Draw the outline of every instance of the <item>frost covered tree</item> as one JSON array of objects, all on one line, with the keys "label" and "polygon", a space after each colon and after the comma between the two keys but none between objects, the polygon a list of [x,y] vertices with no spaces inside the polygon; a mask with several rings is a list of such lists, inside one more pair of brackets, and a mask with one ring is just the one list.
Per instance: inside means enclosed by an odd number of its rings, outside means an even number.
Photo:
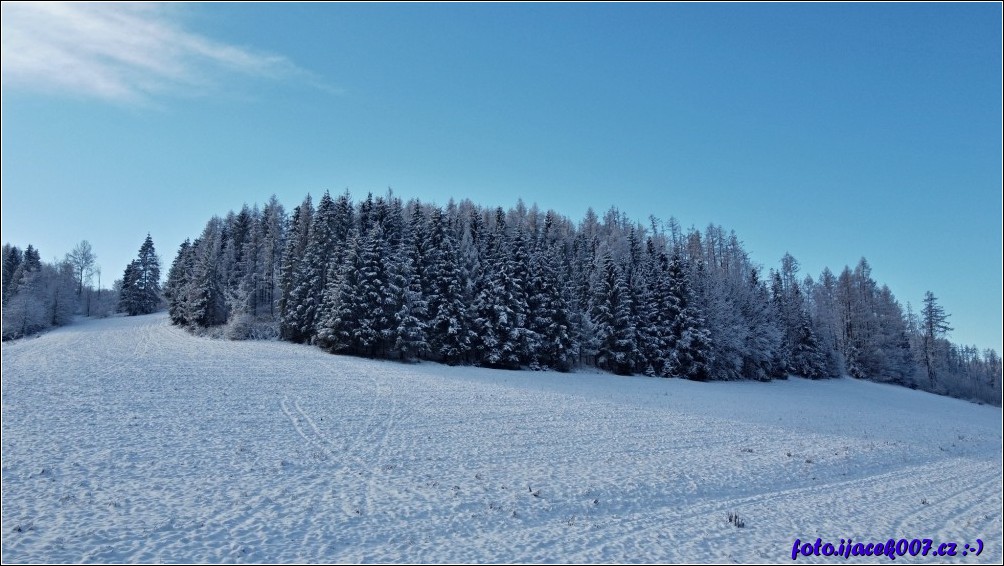
[{"label": "frost covered tree", "polygon": [[278,306],[280,321],[280,335],[284,340],[297,341],[303,340],[300,334],[301,325],[297,312],[298,305],[294,302],[293,291],[297,282],[297,275],[304,260],[305,253],[309,242],[310,232],[314,211],[310,194],[294,211],[287,234],[280,271],[279,282],[280,296]]},{"label": "frost covered tree", "polygon": [[151,236],[148,234],[139,251],[138,258],[130,263],[125,270],[120,299],[119,310],[132,316],[136,315],[153,313],[159,308],[161,301],[160,270],[159,263]]},{"label": "frost covered tree", "polygon": [[94,253],[90,244],[87,240],[83,240],[67,254],[66,259],[74,270],[77,281],[77,296],[82,297],[85,284],[89,284],[90,279],[93,275],[97,257]]},{"label": "frost covered tree", "polygon": [[402,242],[391,266],[391,278],[396,300],[394,322],[394,349],[402,360],[413,360],[426,357],[428,353],[427,329],[429,321],[428,304],[427,298],[432,290],[425,271],[429,255],[429,243],[425,218],[418,203],[413,203],[410,221]]},{"label": "frost covered tree", "polygon": [[6,341],[45,330],[51,327],[69,324],[77,308],[76,281],[73,267],[66,260],[53,264],[42,262],[38,252],[30,243],[23,253],[15,246],[8,244],[4,246],[4,286],[2,336]]},{"label": "frost covered tree", "polygon": [[267,315],[269,320],[275,320],[278,315],[278,302],[281,295],[280,284],[286,233],[286,213],[284,207],[273,194],[263,209],[259,225],[257,229],[260,246],[259,257],[260,255],[259,267],[255,275],[256,288],[255,305],[255,315]]},{"label": "frost covered tree", "polygon": [[167,280],[164,287],[164,295],[167,301],[169,316],[175,325],[187,326],[194,323],[190,318],[189,302],[193,288],[199,240],[194,244],[186,239],[180,246],[175,258],[169,270]]},{"label": "frost covered tree", "polygon": [[138,278],[138,260],[132,260],[125,268],[122,280],[121,287],[119,305],[119,311],[132,316],[140,313],[140,308],[136,289]]},{"label": "frost covered tree", "polygon": [[711,378],[710,367],[711,345],[711,337],[705,325],[703,316],[693,299],[690,289],[685,262],[678,254],[674,255],[668,266],[667,275],[669,286],[669,300],[671,316],[667,343],[670,353],[666,362],[665,372],[669,375],[697,381],[705,381]]},{"label": "frost covered tree", "polygon": [[17,291],[5,297],[6,303],[3,308],[2,330],[3,340],[9,340],[28,335],[43,330],[48,327],[48,318],[46,314],[46,306],[41,290],[42,284],[40,271],[32,271],[21,268],[16,271]]},{"label": "frost covered tree", "polygon": [[631,310],[630,299],[621,270],[608,250],[603,257],[596,288],[596,294],[592,316],[597,328],[598,348],[596,359],[598,367],[620,374],[629,374],[633,371],[638,354],[636,349],[635,330],[631,323]]},{"label": "frost covered tree", "polygon": [[25,270],[29,272],[36,272],[41,270],[42,268],[41,256],[38,250],[30,243],[24,251],[23,260]]},{"label": "frost covered tree", "polygon": [[847,372],[854,377],[907,385],[910,381],[914,368],[905,318],[901,307],[887,287],[879,287],[871,277],[871,267],[863,257],[853,271],[848,266],[843,270],[836,283],[836,307],[840,333],[839,340]]},{"label": "frost covered tree", "polygon": [[531,349],[530,356],[537,365],[563,371],[570,371],[575,361],[575,348],[567,302],[567,296],[560,274],[563,262],[557,245],[550,240],[554,221],[552,212],[548,212],[545,217],[543,230],[531,258],[531,265],[528,297],[527,324],[537,342]]},{"label": "frost covered tree", "polygon": [[474,337],[467,309],[468,292],[464,283],[455,233],[448,227],[448,219],[439,208],[434,208],[430,220],[431,228],[427,264],[424,270],[424,277],[429,283],[429,290],[426,300],[427,315],[429,320],[427,327],[428,340],[432,358],[453,365],[461,363],[467,359],[470,354]]},{"label": "frost covered tree", "polygon": [[799,264],[791,254],[785,254],[781,261],[781,270],[771,272],[771,293],[783,335],[782,362],[787,373],[803,377],[816,378],[826,377],[827,371],[826,357],[816,336],[801,284],[798,279]]},{"label": "frost covered tree", "polygon": [[513,258],[514,250],[518,248],[522,255],[522,240],[511,242],[506,232],[505,214],[499,207],[495,215],[495,228],[487,234],[485,241],[485,255],[477,294],[474,299],[472,324],[476,338],[475,350],[481,364],[491,367],[516,369],[524,362],[526,333],[525,325],[527,308],[525,291],[519,270]]},{"label": "frost covered tree", "polygon": [[298,264],[294,272],[289,301],[293,308],[287,307],[284,337],[295,342],[306,342],[313,338],[317,331],[317,326],[323,306],[323,296],[329,273],[329,263],[339,244],[336,236],[341,230],[335,204],[329,193],[325,192],[319,203],[310,226],[309,235],[302,259]]},{"label": "frost covered tree", "polygon": [[949,316],[942,306],[938,304],[937,299],[931,291],[927,291],[924,298],[922,312],[923,336],[923,353],[924,367],[927,373],[929,383],[932,388],[936,387],[937,383],[938,364],[937,364],[939,341],[947,333],[953,330],[947,323]]},{"label": "frost covered tree", "polygon": [[3,305],[7,304],[12,296],[17,293],[17,282],[22,264],[23,260],[23,252],[16,246],[7,243],[3,245],[2,270],[2,301]]}]

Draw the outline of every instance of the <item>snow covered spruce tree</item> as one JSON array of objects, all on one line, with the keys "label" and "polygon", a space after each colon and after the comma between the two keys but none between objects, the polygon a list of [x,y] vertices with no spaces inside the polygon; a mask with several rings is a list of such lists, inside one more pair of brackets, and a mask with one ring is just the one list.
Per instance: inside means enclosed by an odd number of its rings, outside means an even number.
[{"label": "snow covered spruce tree", "polygon": [[285,340],[300,341],[300,326],[297,314],[297,305],[293,301],[292,295],[297,281],[297,274],[304,259],[310,235],[310,229],[314,212],[311,197],[308,193],[301,205],[295,208],[285,239],[285,244],[279,278],[278,314],[280,322],[280,336]]},{"label": "snow covered spruce tree", "polygon": [[127,266],[123,276],[119,306],[119,310],[131,316],[154,313],[160,307],[161,301],[160,269],[159,262],[151,236],[148,234],[139,251],[138,258],[134,260]]},{"label": "snow covered spruce tree", "polygon": [[335,248],[339,243],[336,239],[339,219],[336,213],[334,201],[327,191],[321,199],[311,222],[306,246],[294,272],[284,325],[286,339],[296,342],[307,342],[316,334],[316,327],[323,303],[323,293],[325,289],[329,272],[329,258],[335,253]]},{"label": "snow covered spruce tree", "polygon": [[575,349],[567,303],[567,297],[561,275],[565,265],[554,230],[554,213],[548,212],[545,216],[544,223],[533,252],[529,271],[528,316],[527,324],[537,342],[532,348],[530,353],[533,363],[539,366],[568,372],[575,364]]},{"label": "snow covered spruce tree", "polygon": [[630,299],[620,267],[615,262],[608,250],[603,257],[596,288],[592,317],[595,322],[598,346],[596,358],[598,367],[620,374],[630,374],[634,368],[637,356],[637,347],[635,339],[635,328],[631,325]]},{"label": "snow covered spruce tree", "polygon": [[511,242],[506,232],[505,214],[499,207],[496,211],[494,229],[487,232],[484,242],[484,257],[473,307],[473,324],[475,336],[475,353],[481,363],[489,367],[518,369],[525,360],[526,326],[526,294],[513,255],[513,248],[522,247],[522,242]]},{"label": "snow covered spruce tree", "polygon": [[186,326],[191,323],[187,306],[188,294],[194,273],[195,259],[195,248],[187,238],[181,245],[169,270],[167,280],[164,287],[164,296],[167,301],[169,317],[174,325]]},{"label": "snow covered spruce tree", "polygon": [[2,304],[6,306],[14,294],[16,294],[18,286],[18,281],[23,270],[22,266],[24,255],[21,249],[8,243],[3,245],[2,256],[2,294]]},{"label": "snow covered spruce tree", "polygon": [[711,379],[709,358],[711,354],[712,344],[710,334],[705,326],[703,317],[694,303],[690,290],[685,262],[677,253],[668,264],[666,278],[669,283],[668,295],[669,311],[669,328],[667,346],[669,354],[666,361],[666,374],[673,377],[679,377],[699,381],[705,381]]},{"label": "snow covered spruce tree", "polygon": [[467,308],[469,296],[461,270],[458,246],[454,230],[449,227],[449,218],[438,208],[433,208],[430,219],[431,229],[426,261],[423,271],[429,290],[425,300],[428,320],[426,331],[431,359],[454,365],[464,362],[470,354],[474,337]]}]

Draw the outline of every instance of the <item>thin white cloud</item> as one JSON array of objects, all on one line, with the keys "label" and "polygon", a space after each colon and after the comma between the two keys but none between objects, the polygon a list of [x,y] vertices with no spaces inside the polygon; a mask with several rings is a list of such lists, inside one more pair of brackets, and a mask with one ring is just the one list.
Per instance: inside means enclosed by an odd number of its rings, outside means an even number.
[{"label": "thin white cloud", "polygon": [[300,78],[323,88],[311,75],[282,56],[259,52],[215,41],[182,29],[174,11],[162,5],[118,3],[4,3],[2,9],[2,75],[3,86],[100,98],[114,102],[145,103],[162,94],[189,94],[206,92],[228,73],[261,78]]}]

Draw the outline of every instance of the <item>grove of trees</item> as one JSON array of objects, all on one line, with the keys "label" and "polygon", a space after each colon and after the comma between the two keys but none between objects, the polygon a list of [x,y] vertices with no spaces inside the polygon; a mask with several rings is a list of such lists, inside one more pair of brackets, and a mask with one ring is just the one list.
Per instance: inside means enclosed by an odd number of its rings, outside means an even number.
[{"label": "grove of trees", "polygon": [[[994,351],[958,346],[947,341],[947,315],[930,293],[919,316],[898,302],[889,288],[874,281],[866,259],[835,274],[826,268],[817,278],[800,274],[798,262],[788,254],[767,273],[750,259],[737,236],[719,226],[683,231],[674,220],[640,225],[613,208],[601,218],[590,209],[580,222],[519,203],[511,209],[481,207],[467,200],[440,206],[398,199],[391,193],[354,202],[347,193],[334,197],[326,192],[315,205],[310,195],[288,215],[274,196],[263,207],[253,206],[210,219],[197,239],[180,244],[163,289],[172,323],[197,330],[211,328],[232,339],[273,338],[316,345],[330,352],[377,358],[424,360],[502,368],[549,368],[561,371],[592,365],[612,372],[699,380],[776,379],[794,375],[815,378],[843,375],[925,389],[999,405],[1001,394],[1001,357]],[[152,292],[152,278],[135,287]]]},{"label": "grove of trees", "polygon": [[92,287],[93,275],[100,273],[96,265],[97,257],[86,239],[68,253],[62,261],[44,262],[38,250],[30,243],[24,250],[8,243],[2,247],[2,337],[5,341],[70,323],[75,313],[90,316],[106,316],[114,311],[117,299],[117,291]]}]

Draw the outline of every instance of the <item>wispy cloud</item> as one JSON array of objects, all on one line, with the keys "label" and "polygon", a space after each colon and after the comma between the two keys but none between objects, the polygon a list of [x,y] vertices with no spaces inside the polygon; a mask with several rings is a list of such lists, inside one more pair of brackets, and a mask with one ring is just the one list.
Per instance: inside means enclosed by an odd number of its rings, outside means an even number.
[{"label": "wispy cloud", "polygon": [[163,94],[186,95],[205,93],[228,74],[270,79],[293,78],[320,86],[313,76],[284,57],[226,44],[182,29],[175,10],[156,4],[103,3],[99,4],[46,2],[32,3],[6,3],[2,4],[2,74],[4,86],[78,95],[125,103],[146,103]]}]

